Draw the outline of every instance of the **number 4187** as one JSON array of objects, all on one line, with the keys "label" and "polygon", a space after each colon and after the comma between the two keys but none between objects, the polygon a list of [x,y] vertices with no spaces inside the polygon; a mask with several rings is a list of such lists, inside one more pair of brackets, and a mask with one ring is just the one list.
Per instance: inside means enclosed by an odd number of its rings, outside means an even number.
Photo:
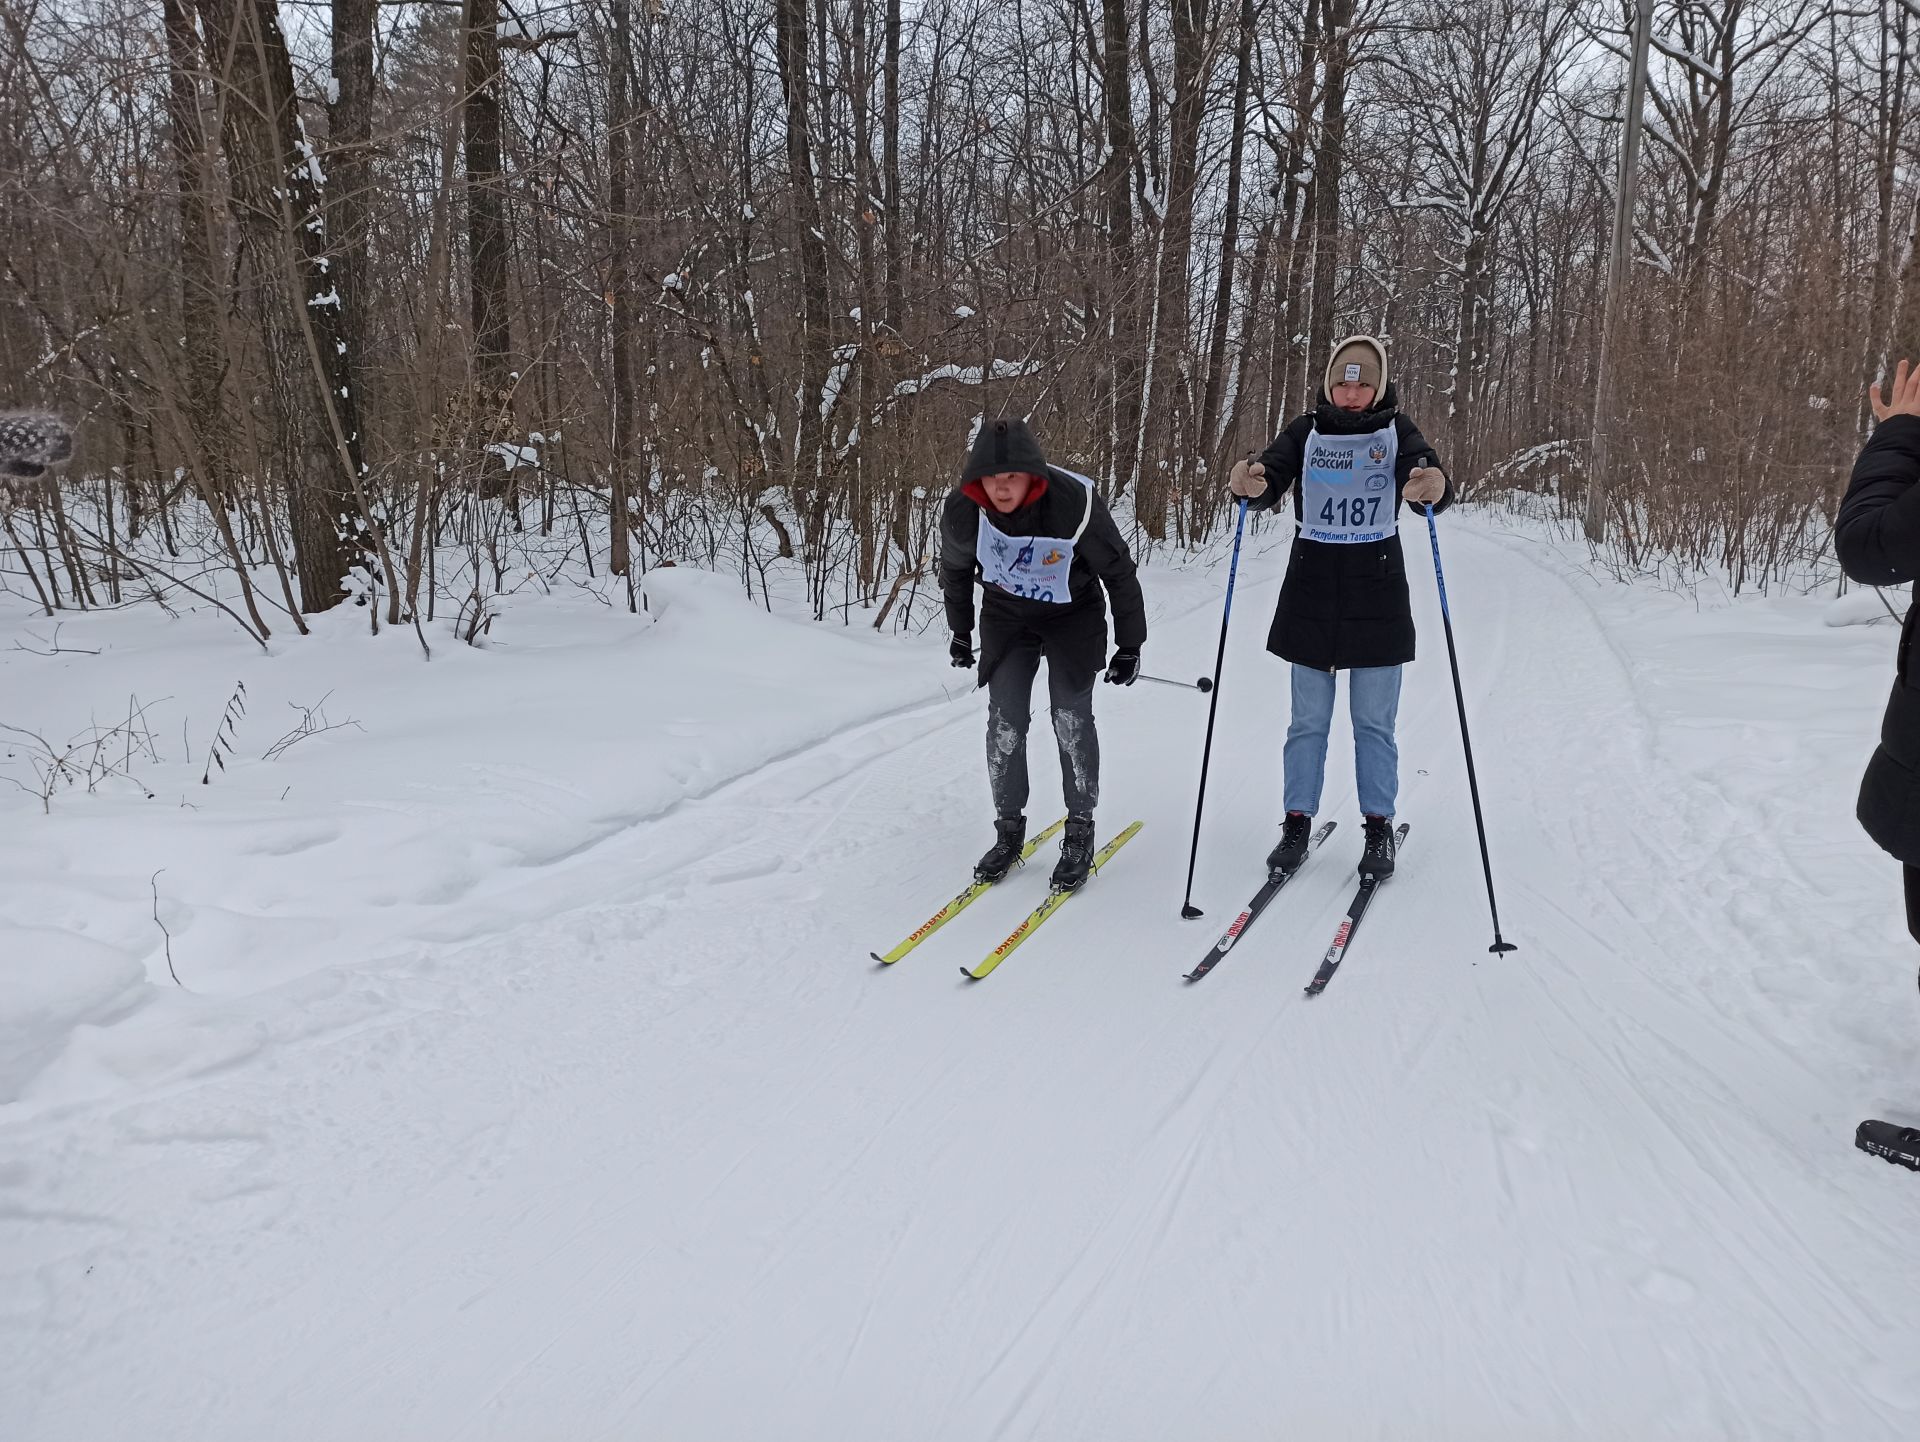
[{"label": "number 4187", "polygon": [[1324,502],[1319,518],[1322,523],[1350,528],[1378,525],[1382,496],[1332,499]]}]

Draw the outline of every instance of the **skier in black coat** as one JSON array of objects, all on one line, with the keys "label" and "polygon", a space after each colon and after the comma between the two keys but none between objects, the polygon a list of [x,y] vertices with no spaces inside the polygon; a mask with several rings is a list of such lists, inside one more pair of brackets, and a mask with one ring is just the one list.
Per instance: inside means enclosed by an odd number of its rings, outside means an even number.
[{"label": "skier in black coat", "polygon": [[[1876,382],[1868,395],[1878,424],[1856,461],[1835,526],[1836,554],[1847,577],[1877,586],[1920,580],[1920,368],[1901,360],[1886,397]],[[1878,744],[1862,779],[1856,815],[1872,839],[1903,865],[1908,930],[1920,942],[1920,653],[1914,645],[1917,607],[1910,605],[1898,645],[1895,674]],[[1858,1148],[1920,1171],[1920,1129],[1881,1120],[1867,1120],[1855,1131]]]},{"label": "skier in black coat", "polygon": [[[1853,581],[1881,586],[1920,579],[1920,369],[1902,361],[1884,400],[1877,382],[1869,395],[1878,423],[1855,464],[1836,524],[1835,547],[1842,568]],[[1920,941],[1920,650],[1915,647],[1915,618],[1920,608],[1910,607],[1898,646],[1896,673],[1877,748],[1862,779],[1857,816],[1873,840],[1903,864],[1909,931]]]},{"label": "skier in black coat", "polygon": [[1394,867],[1392,820],[1397,792],[1396,720],[1403,665],[1415,658],[1415,638],[1405,563],[1396,525],[1400,503],[1444,509],[1453,502],[1452,487],[1428,441],[1399,409],[1383,343],[1370,336],[1353,336],[1334,347],[1315,409],[1293,420],[1255,461],[1235,463],[1228,488],[1255,509],[1269,509],[1291,492],[1297,530],[1267,649],[1292,665],[1291,722],[1283,754],[1285,816],[1281,841],[1268,858],[1268,867],[1292,871],[1305,857],[1313,815],[1319,806],[1337,671],[1348,671],[1359,797],[1366,827],[1360,872],[1386,876]]},{"label": "skier in black coat", "polygon": [[[1068,811],[1053,887],[1068,891],[1085,883],[1094,854],[1092,817],[1099,791],[1099,749],[1092,709],[1092,688],[1103,667],[1109,683],[1129,685],[1138,677],[1146,630],[1144,603],[1134,560],[1091,479],[1049,464],[1024,420],[1005,418],[982,423],[957,487],[947,498],[942,512],[940,574],[955,668],[974,667],[974,579],[982,582],[978,681],[989,688],[987,743],[988,779],[996,814],[996,842],[975,867],[978,880],[997,881],[1017,862],[1024,842],[1028,776],[1026,750],[1032,687],[1042,657],[1047,661],[1051,707]],[[1114,606],[1116,649],[1107,663],[1107,597]]]}]

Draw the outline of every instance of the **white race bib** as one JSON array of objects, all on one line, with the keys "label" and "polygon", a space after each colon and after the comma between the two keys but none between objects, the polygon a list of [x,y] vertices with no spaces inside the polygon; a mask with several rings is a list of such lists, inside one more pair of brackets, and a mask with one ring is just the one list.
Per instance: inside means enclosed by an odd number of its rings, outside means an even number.
[{"label": "white race bib", "polygon": [[1070,574],[1078,541],[1085,530],[1092,513],[1094,486],[1089,478],[1054,467],[1050,484],[1058,484],[1057,476],[1066,475],[1086,488],[1086,508],[1072,537],[1019,537],[1006,535],[991,524],[986,505],[981,507],[976,549],[984,583],[1026,599],[1061,604],[1071,602]]},{"label": "white race bib", "polygon": [[1358,435],[1323,435],[1316,429],[1309,435],[1302,467],[1302,537],[1316,542],[1347,545],[1378,542],[1394,536],[1397,530],[1397,493],[1395,476],[1398,448],[1396,427],[1391,423],[1376,432]]}]

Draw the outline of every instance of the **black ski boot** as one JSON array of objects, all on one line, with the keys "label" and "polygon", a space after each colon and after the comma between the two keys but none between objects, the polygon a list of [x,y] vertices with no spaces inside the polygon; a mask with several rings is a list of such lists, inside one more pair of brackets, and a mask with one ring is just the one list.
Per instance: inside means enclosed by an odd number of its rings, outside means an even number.
[{"label": "black ski boot", "polygon": [[1856,1130],[1856,1148],[1913,1170],[1920,1171],[1920,1129],[1905,1127],[1887,1121],[1869,1120],[1861,1123]]},{"label": "black ski boot", "polygon": [[1004,878],[1020,859],[1026,831],[1026,818],[1022,815],[997,818],[995,822],[997,841],[976,863],[974,876],[977,883],[996,883]]},{"label": "black ski boot", "polygon": [[1268,871],[1293,872],[1302,864],[1308,850],[1312,817],[1305,813],[1289,811],[1284,818],[1282,837],[1279,843],[1267,856]]},{"label": "black ski boot", "polygon": [[1363,818],[1364,830],[1364,852],[1357,869],[1361,876],[1371,875],[1383,879],[1392,875],[1395,868],[1395,851],[1393,826],[1390,818],[1369,815]]},{"label": "black ski boot", "polygon": [[1080,889],[1090,874],[1094,852],[1094,824],[1091,816],[1070,815],[1065,822],[1060,856],[1051,878],[1051,889],[1057,892],[1068,892]]}]

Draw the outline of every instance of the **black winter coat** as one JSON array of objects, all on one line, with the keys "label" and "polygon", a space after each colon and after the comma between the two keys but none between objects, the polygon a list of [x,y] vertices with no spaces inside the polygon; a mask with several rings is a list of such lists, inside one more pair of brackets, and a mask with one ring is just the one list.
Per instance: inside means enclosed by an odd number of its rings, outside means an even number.
[{"label": "black winter coat", "polygon": [[[1920,417],[1896,416],[1879,423],[1856,461],[1836,525],[1836,553],[1847,576],[1864,584],[1883,585],[1920,580]],[[1905,864],[1920,867],[1920,649],[1914,645],[1918,606],[1910,606],[1898,646],[1896,672],[1877,747],[1864,775],[1857,805],[1858,819],[1875,842]]]},{"label": "black winter coat", "polygon": [[1051,668],[1065,673],[1078,690],[1090,686],[1106,662],[1106,596],[1112,599],[1116,645],[1137,650],[1144,645],[1147,631],[1144,602],[1133,559],[1104,500],[1070,474],[1048,465],[1024,424],[1013,419],[984,426],[962,476],[962,484],[948,495],[942,511],[939,573],[949,628],[956,636],[971,636],[975,626],[974,586],[981,573],[977,551],[983,494],[975,484],[981,475],[1019,470],[1047,477],[1044,494],[1008,514],[992,513],[990,522],[1007,536],[1073,536],[1085,519],[1068,577],[1070,600],[1064,604],[1023,598],[993,585],[983,585],[978,681],[984,686],[1013,641],[1029,635],[1038,640]]},{"label": "black winter coat", "polygon": [[[1349,545],[1321,543],[1296,535],[1266,649],[1285,660],[1324,671],[1398,665],[1415,659],[1415,636],[1404,555],[1397,528],[1394,536],[1378,542]],[[1322,391],[1317,408],[1296,418],[1269,444],[1259,459],[1266,468],[1268,488],[1250,502],[1250,509],[1271,509],[1287,491],[1292,493],[1296,525],[1301,520],[1301,477],[1307,441],[1316,426],[1324,435],[1369,433],[1392,423],[1397,433],[1396,502],[1400,501],[1412,470],[1419,465],[1440,466],[1438,458],[1415,424],[1400,412],[1393,384],[1367,412],[1351,413],[1333,406]],[[1450,477],[1436,512],[1451,506],[1454,496]]]}]

